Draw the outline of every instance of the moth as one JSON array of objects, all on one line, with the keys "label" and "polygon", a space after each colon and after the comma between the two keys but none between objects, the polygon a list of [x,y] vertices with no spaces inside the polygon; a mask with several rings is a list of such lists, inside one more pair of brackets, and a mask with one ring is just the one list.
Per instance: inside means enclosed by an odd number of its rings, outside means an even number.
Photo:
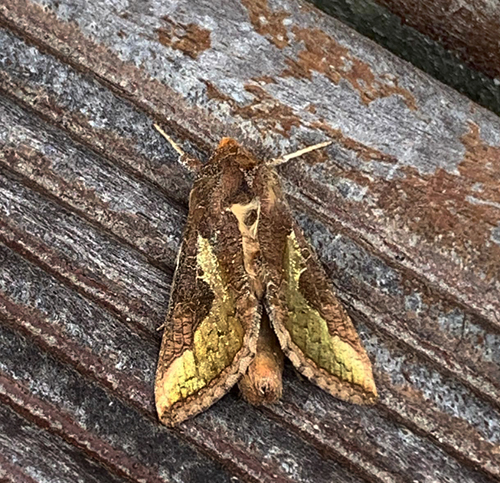
[{"label": "moth", "polygon": [[190,196],[188,220],[178,258],[158,363],[155,387],[156,406],[160,420],[167,425],[173,426],[207,409],[238,383],[243,397],[254,405],[276,402],[281,397],[284,356],[289,358],[297,370],[333,396],[357,404],[372,404],[378,399],[371,364],[350,318],[335,294],[326,274],[293,218],[273,166],[328,144],[322,143],[270,162],[260,162],[232,138],[223,138],[210,160],[204,165],[197,161],[189,163],[186,155],[160,128],[156,126],[197,174]]}]

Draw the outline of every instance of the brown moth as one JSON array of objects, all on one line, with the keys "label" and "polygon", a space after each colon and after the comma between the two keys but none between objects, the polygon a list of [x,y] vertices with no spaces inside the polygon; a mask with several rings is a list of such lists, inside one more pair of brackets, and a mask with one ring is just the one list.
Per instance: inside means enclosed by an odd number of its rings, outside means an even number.
[{"label": "brown moth", "polygon": [[[192,163],[197,175],[190,197],[188,220],[179,254],[158,364],[155,389],[156,406],[160,420],[167,425],[175,425],[205,410],[224,395],[237,381],[244,397],[254,405],[275,402],[281,397],[283,360],[285,354],[300,372],[333,396],[356,404],[372,404],[378,399],[371,364],[348,315],[335,295],[324,271],[293,218],[282,191],[278,177],[272,166],[329,143],[317,145],[268,163],[258,161],[233,139],[224,138],[207,164]],[[177,150],[187,159],[180,149],[162,132]]]}]

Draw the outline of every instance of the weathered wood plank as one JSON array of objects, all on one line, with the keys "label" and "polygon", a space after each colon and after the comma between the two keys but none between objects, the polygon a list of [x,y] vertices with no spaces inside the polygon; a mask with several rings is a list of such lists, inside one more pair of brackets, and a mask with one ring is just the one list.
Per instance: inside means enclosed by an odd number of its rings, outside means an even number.
[{"label": "weathered wood plank", "polygon": [[147,263],[145,257],[133,250],[104,235],[89,224],[25,187],[10,176],[2,175],[0,179],[0,240],[83,294],[98,301],[104,306],[110,309],[126,323],[131,323],[147,332],[152,333],[163,323],[170,289],[171,276]]},{"label": "weathered wood plank", "polygon": [[8,31],[1,29],[0,34],[0,44],[5,55],[0,60],[0,88],[36,112],[42,118],[61,127],[71,136],[100,155],[140,178],[145,178],[150,180],[173,200],[185,205],[190,188],[191,180],[182,166],[177,161],[177,155],[151,127],[151,119],[128,102],[116,96],[93,79],[78,73],[66,65],[49,55],[40,55],[39,51],[31,49],[20,39]]},{"label": "weathered wood plank", "polygon": [[498,49],[495,43],[499,14],[498,2],[488,0],[475,0],[471,1],[447,0],[430,1],[424,0],[309,0],[321,9],[416,67],[468,97],[469,99],[500,115],[500,91],[496,77],[491,76],[497,54]]},{"label": "weathered wood plank", "polygon": [[[491,431],[484,432],[484,414],[490,413],[490,420],[499,420],[495,410],[480,402],[469,389],[461,388],[454,397],[463,400],[462,409],[437,406],[431,394],[441,395],[443,379],[450,375],[467,386],[482,397],[490,399],[493,405],[497,405],[499,393],[491,378],[498,381],[498,367],[481,359],[470,357],[478,350],[473,340],[463,339],[460,329],[466,315],[461,307],[444,301],[428,287],[425,294],[427,304],[422,303],[423,289],[415,280],[404,281],[403,276],[348,238],[332,234],[326,226],[312,220],[303,212],[297,212],[299,221],[325,261],[333,265],[334,273],[341,290],[348,290],[358,300],[349,301],[369,324],[397,341],[413,353],[411,358],[430,359],[431,366],[425,369],[426,374],[433,373],[437,376],[430,379],[439,381],[439,385],[433,385],[417,374],[423,370],[420,364],[405,364],[405,378],[411,380],[417,392],[426,389],[428,398],[420,398],[414,394],[407,402],[414,405],[416,401],[427,409],[416,417],[412,410],[400,409],[396,403],[406,390],[389,384],[386,402],[388,412],[397,415],[413,428],[426,432],[444,419],[448,421],[446,430],[433,429],[441,443],[467,460],[471,458],[474,463],[486,460],[490,448],[481,444],[479,434],[491,438]],[[104,258],[103,264],[91,278],[99,277],[99,272],[111,273],[119,259],[113,259],[114,248],[105,242],[99,248],[102,257],[107,251],[113,252]],[[480,432],[470,429],[469,444],[462,443],[463,427],[453,422],[453,418],[464,411],[465,405],[469,406],[468,422]],[[149,300],[150,286],[143,287],[138,274],[134,281],[137,296],[144,297],[143,307],[156,305],[161,312],[160,301]],[[12,206],[10,216],[4,220],[11,226],[6,231],[13,230],[10,237],[3,236],[19,249],[25,248],[12,234],[26,230],[13,225],[16,209]],[[382,368],[387,365],[387,341],[379,340],[372,355]],[[6,202],[12,204],[18,195],[18,202],[28,193],[21,187],[12,186],[5,196]],[[83,228],[83,232],[78,238],[82,247],[74,250],[91,254],[98,249],[86,245],[86,241],[92,238],[84,232],[89,228]],[[484,337],[489,351],[498,351],[497,337],[494,333]],[[128,305],[125,301],[131,289],[120,295],[125,306],[130,305],[126,310],[117,307],[124,317],[133,310],[135,304],[132,299]],[[453,358],[458,343],[464,344],[461,360],[465,367],[449,360]],[[31,140],[30,151],[43,143],[44,137],[36,138],[43,132],[40,127]],[[408,357],[399,353],[390,357],[390,365],[399,364]],[[128,241],[140,251],[141,233],[137,234]],[[406,323],[401,314],[413,321],[403,335],[400,328]],[[46,228],[36,227],[44,232],[39,234],[43,240],[51,237]],[[50,267],[60,277],[69,279],[59,267]],[[14,121],[18,123],[29,114],[18,112]],[[101,289],[98,299],[106,302],[106,290]],[[37,246],[31,248],[32,256],[40,259]],[[429,324],[432,328],[434,342],[428,342]],[[451,330],[442,330],[440,325],[447,322],[452,325]],[[29,205],[46,206],[42,201],[28,201]],[[130,197],[125,185],[120,191],[126,199]],[[96,270],[89,261],[86,267],[90,274]],[[154,219],[155,214],[144,210],[147,219]],[[53,212],[46,212],[50,219],[58,220]],[[470,324],[477,323],[471,316],[467,316]],[[123,272],[127,271],[128,262],[124,261]],[[431,322],[437,316],[441,324]],[[169,287],[163,287],[161,293],[166,293]],[[6,114],[6,126],[11,121]],[[71,232],[77,232],[77,227],[71,227]],[[16,108],[11,107],[4,112],[10,112]],[[345,262],[349,256],[351,266]],[[360,301],[370,300],[369,305]],[[476,416],[470,408],[476,408]],[[370,466],[366,460],[363,467]],[[12,139],[10,145],[17,145]],[[425,304],[429,307],[425,313]],[[398,321],[393,321],[389,314]],[[30,210],[37,211],[34,206]]]},{"label": "weathered wood plank", "polygon": [[130,177],[126,173],[87,153],[60,132],[46,130],[26,112],[22,112],[9,102],[2,102],[0,128],[2,133],[0,141],[1,145],[0,163],[25,179],[40,190],[58,198],[59,201],[90,221],[96,223],[126,243],[139,242],[138,249],[160,266],[173,266],[180,243],[178,228],[184,222],[184,213],[168,203],[167,199],[147,184]]},{"label": "weathered wood plank", "polygon": [[142,335],[130,331],[128,327],[111,316],[106,311],[73,292],[40,269],[26,262],[20,257],[4,246],[0,245],[1,252],[0,293],[0,314],[25,333],[29,333],[44,348],[57,350],[61,358],[70,362],[91,377],[98,377],[105,386],[118,391],[136,404],[153,409],[150,393],[158,344],[148,343]]},{"label": "weathered wood plank", "polygon": [[16,483],[22,481],[25,483],[34,483],[37,481],[32,478],[16,465],[12,463],[6,458],[0,455],[0,475],[6,483]]},{"label": "weathered wood plank", "polygon": [[[111,474],[103,467],[97,464],[80,451],[64,442],[59,438],[33,425],[6,406],[0,405],[0,478],[6,482],[20,482],[31,483],[37,481],[76,481],[84,483],[118,483],[127,481]],[[5,474],[1,470],[5,468]]]},{"label": "weathered wood plank", "polygon": [[[277,406],[256,410],[231,395],[181,429],[194,454],[202,448],[245,481],[265,481],[275,474],[283,481],[356,480],[355,473],[368,481],[426,481],[438,475],[439,481],[500,481],[499,440],[499,322],[500,216],[497,179],[500,153],[499,120],[299,1],[154,4],[146,16],[140,4],[129,3],[126,9],[105,3],[40,4],[19,0],[0,6],[0,21],[14,32],[0,32],[9,49],[0,69],[0,89],[21,108],[2,100],[1,160],[8,173],[4,178],[0,236],[17,254],[5,248],[8,269],[2,272],[3,316],[18,331],[67,364],[56,370],[78,371],[84,385],[89,377],[132,412],[139,410],[152,425],[152,382],[158,339],[149,335],[142,339],[134,330],[156,326],[168,285],[185,213],[189,179],[151,126],[153,118],[161,121],[190,148],[206,157],[221,135],[231,135],[267,158],[329,136],[336,142],[332,148],[281,168],[298,219],[324,262],[356,322],[374,365],[382,402],[373,409],[344,405],[287,372],[284,400]],[[14,374],[28,396],[36,385],[34,376],[22,377],[22,362]],[[75,424],[81,424],[71,403],[54,402],[54,411],[70,411]],[[50,220],[69,239],[62,243],[50,229]],[[20,254],[57,278],[60,284],[20,258]],[[130,455],[145,465],[136,439]],[[105,456],[93,450],[91,456],[109,466]],[[115,366],[117,352],[129,365]],[[142,309],[152,304],[151,322]],[[139,353],[142,366],[133,368]],[[10,398],[7,404],[23,409]]]},{"label": "weathered wood plank", "polygon": [[464,60],[479,70],[494,78],[500,77],[500,50],[498,46],[498,33],[500,29],[500,7],[498,3],[490,0],[475,0],[466,2],[443,0],[419,0],[403,1],[397,0],[374,0],[379,4],[384,5],[410,25],[441,43],[447,48],[453,51]]},{"label": "weathered wood plank", "polygon": [[[0,89],[51,123],[61,128],[80,143],[141,179],[146,179],[170,199],[180,204],[179,208],[185,211],[192,179],[177,160],[178,156],[151,125],[151,119],[124,99],[113,94],[94,80],[76,72],[53,57],[30,49],[24,42],[8,31],[0,29],[0,44],[5,47],[5,57],[0,60],[2,67],[0,71]],[[188,145],[183,147],[192,151]]]},{"label": "weathered wood plank", "polygon": [[[274,417],[278,417],[290,424],[295,424],[309,438],[314,438],[319,446],[340,445],[339,453],[346,449],[350,452],[348,457],[361,467],[371,470],[371,466],[379,467],[379,476],[390,475],[391,481],[427,481],[480,482],[493,481],[488,478],[465,466],[431,441],[426,432],[415,426],[411,428],[407,417],[394,413],[395,418],[381,408],[376,411],[364,411],[357,408],[349,408],[337,403],[325,402],[325,395],[315,388],[306,385],[292,384],[289,376],[285,381],[285,389],[287,396],[281,405],[274,408]],[[407,401],[400,401],[402,406],[411,408]],[[414,409],[420,406],[418,402],[413,405]],[[367,481],[373,481],[368,476]]]}]

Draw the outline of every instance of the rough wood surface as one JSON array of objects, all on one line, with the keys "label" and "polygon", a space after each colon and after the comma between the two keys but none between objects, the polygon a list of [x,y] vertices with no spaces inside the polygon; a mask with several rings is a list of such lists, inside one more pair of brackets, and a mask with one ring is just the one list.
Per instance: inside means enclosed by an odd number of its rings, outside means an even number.
[{"label": "rough wood surface", "polygon": [[498,32],[500,25],[500,4],[495,0],[408,0],[308,0],[324,11],[423,71],[468,97],[475,102],[500,115],[500,90],[498,75],[499,63]]},{"label": "rough wood surface", "polygon": [[499,42],[500,20],[500,4],[494,0],[470,0],[466,1],[456,0],[414,0],[410,1],[392,0],[376,0],[376,2],[387,7],[409,24],[438,41],[454,52],[471,65],[493,78],[500,78],[500,55]]},{"label": "rough wood surface", "polygon": [[[0,424],[17,437],[1,439],[0,471],[40,482],[56,476],[62,481],[108,481],[395,482],[418,481],[484,482],[500,480],[500,191],[500,120],[301,1],[239,2],[198,1],[117,3],[10,0],[0,6],[0,92],[0,402]],[[381,402],[373,408],[361,408],[335,400],[286,368],[283,400],[275,406],[252,408],[232,392],[204,414],[172,430],[159,426],[154,410],[152,386],[160,335],[155,329],[162,323],[186,211],[191,178],[176,161],[176,155],[151,126],[160,121],[185,148],[205,159],[222,135],[233,136],[260,156],[272,157],[324,139],[334,139],[332,147],[283,166],[280,171],[295,214],[328,271],[355,322],[374,365]],[[31,472],[25,454],[29,443],[39,457],[44,447],[52,448],[53,461],[37,459],[41,472]],[[57,461],[67,461],[67,476],[58,470]]]}]

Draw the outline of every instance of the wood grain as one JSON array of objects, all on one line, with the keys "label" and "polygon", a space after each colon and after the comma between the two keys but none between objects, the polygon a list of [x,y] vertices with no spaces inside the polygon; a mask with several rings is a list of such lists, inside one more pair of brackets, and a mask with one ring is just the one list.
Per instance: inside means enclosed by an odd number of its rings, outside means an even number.
[{"label": "wood grain", "polygon": [[445,0],[437,1],[416,0],[408,2],[404,2],[397,0],[375,0],[380,4],[385,6],[420,31],[437,40],[473,66],[493,78],[498,78],[500,74],[500,52],[498,48],[498,32],[500,28],[500,7],[496,2],[489,0],[476,0],[465,2]]},{"label": "wood grain", "polygon": [[[152,2],[146,14],[141,2],[129,2],[126,8],[105,2],[40,3],[24,0],[12,0],[0,6],[0,42],[5,55],[0,61],[0,324],[3,350],[0,362],[0,396],[6,427],[28,428],[36,449],[47,443],[74,465],[74,474],[102,474],[102,481],[253,481],[310,482],[499,481],[500,375],[500,200],[497,187],[500,161],[499,119],[301,1],[275,2]],[[186,214],[191,178],[151,124],[159,121],[187,151],[206,159],[221,136],[229,135],[267,159],[329,138],[333,146],[282,167],[280,172],[296,218],[319,255],[355,323],[373,364],[381,401],[375,408],[363,408],[338,402],[286,368],[283,400],[278,405],[254,409],[232,392],[204,414],[172,431],[160,426],[154,413],[152,384],[160,337],[156,330],[166,312],[172,274]],[[21,435],[6,445],[0,464],[38,481],[20,456],[26,443]],[[46,465],[46,475],[64,477]]]}]

